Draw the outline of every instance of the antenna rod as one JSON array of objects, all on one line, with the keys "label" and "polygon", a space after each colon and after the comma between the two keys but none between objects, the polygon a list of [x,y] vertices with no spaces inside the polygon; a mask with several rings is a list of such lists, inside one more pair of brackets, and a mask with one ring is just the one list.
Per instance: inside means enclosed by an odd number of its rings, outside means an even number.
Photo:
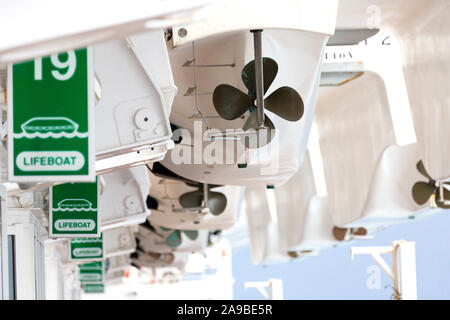
[{"label": "antenna rod", "polygon": [[264,94],[263,90],[264,90],[263,66],[262,51],[262,30],[250,30],[253,34],[254,40],[255,67],[256,94],[257,114],[257,123],[259,128],[264,127],[264,102],[263,98]]}]

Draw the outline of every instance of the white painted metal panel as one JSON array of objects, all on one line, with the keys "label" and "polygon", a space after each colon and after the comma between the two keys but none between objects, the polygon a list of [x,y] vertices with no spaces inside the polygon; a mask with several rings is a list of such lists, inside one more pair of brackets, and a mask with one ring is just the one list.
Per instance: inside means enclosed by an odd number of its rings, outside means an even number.
[{"label": "white painted metal panel", "polygon": [[199,0],[188,1],[178,0],[165,1],[161,0],[143,1],[136,0],[126,1],[110,1],[106,0],[94,1],[83,0],[73,1],[66,1],[63,7],[58,0],[39,1],[25,0],[10,1],[2,0],[0,4],[0,28],[3,32],[0,41],[0,62],[7,62],[25,60],[35,57],[86,46],[110,40],[123,38],[129,35],[151,29],[160,28],[197,19],[194,14],[196,10],[200,9],[206,5],[209,1]]}]

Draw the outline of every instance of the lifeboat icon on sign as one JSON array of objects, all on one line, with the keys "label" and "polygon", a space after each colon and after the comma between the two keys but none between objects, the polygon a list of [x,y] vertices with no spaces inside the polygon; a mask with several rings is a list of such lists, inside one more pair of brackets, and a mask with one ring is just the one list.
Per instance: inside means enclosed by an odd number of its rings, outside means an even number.
[{"label": "lifeboat icon on sign", "polygon": [[39,134],[55,133],[55,134],[64,132],[65,133],[74,133],[78,131],[78,124],[66,117],[35,117],[30,119],[21,125],[22,131],[25,133],[30,134],[41,133]]},{"label": "lifeboat icon on sign", "polygon": [[34,117],[19,126],[23,131],[20,133],[14,133],[13,136],[16,139],[26,138],[30,139],[37,138],[56,138],[54,139],[63,138],[88,138],[88,132],[78,132],[79,128],[79,124],[75,122],[69,118],[65,117]]},{"label": "lifeboat icon on sign", "polygon": [[92,208],[92,203],[89,201],[85,199],[64,199],[58,203],[58,208],[63,209],[83,209],[87,210]]}]

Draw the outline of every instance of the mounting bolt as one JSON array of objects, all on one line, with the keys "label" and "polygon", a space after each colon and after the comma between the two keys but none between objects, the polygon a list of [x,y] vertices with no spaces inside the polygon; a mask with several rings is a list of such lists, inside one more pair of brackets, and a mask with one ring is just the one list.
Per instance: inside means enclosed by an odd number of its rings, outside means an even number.
[{"label": "mounting bolt", "polygon": [[138,134],[138,138],[143,139],[145,138],[146,134],[142,131],[138,131],[137,136]]},{"label": "mounting bolt", "polygon": [[152,117],[152,113],[151,109],[147,108],[143,108],[139,110],[135,113],[135,115],[134,120],[137,127],[142,130],[151,130],[154,125]]},{"label": "mounting bolt", "polygon": [[178,31],[178,35],[182,38],[186,37],[187,35],[187,30],[184,28],[180,28]]},{"label": "mounting bolt", "polygon": [[127,196],[124,201],[125,208],[126,208],[128,212],[136,212],[139,208],[139,202],[137,198],[133,196]]},{"label": "mounting bolt", "polygon": [[122,248],[126,247],[126,246],[130,240],[130,238],[128,234],[124,233],[119,236],[119,246]]}]

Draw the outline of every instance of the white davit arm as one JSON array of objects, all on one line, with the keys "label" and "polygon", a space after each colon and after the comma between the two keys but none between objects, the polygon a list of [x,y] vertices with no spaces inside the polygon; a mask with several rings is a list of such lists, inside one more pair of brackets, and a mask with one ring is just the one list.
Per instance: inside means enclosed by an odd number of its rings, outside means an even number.
[{"label": "white davit arm", "polygon": [[[370,254],[382,269],[393,281],[395,290],[397,294],[397,298],[401,300],[417,300],[416,264],[415,259],[415,242],[402,240],[398,241],[393,241],[391,246],[373,247],[350,247],[351,257],[352,261],[355,255],[366,254]],[[381,254],[392,254],[393,267],[391,269],[381,256]]]}]

